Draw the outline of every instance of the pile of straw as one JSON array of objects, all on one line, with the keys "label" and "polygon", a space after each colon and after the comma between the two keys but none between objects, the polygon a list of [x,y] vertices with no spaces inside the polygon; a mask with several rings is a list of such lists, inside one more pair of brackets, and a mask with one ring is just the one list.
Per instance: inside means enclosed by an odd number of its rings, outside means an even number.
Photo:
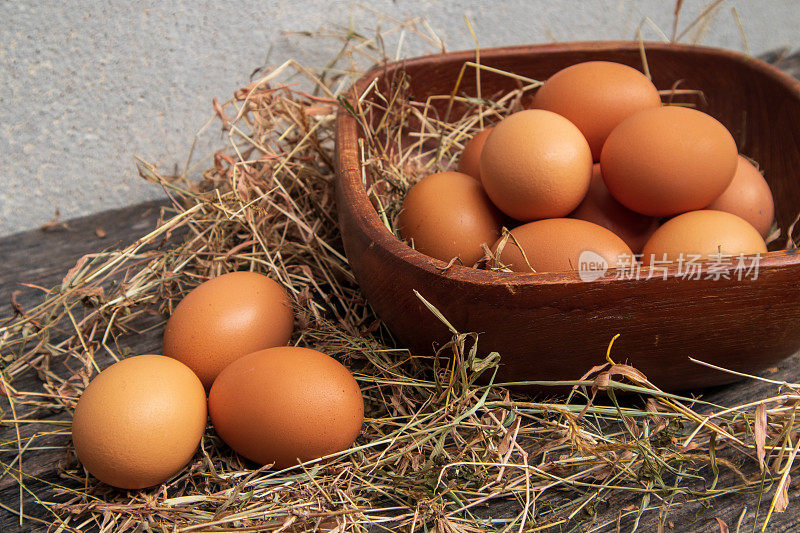
[{"label": "pile of straw", "polygon": [[[359,64],[386,61],[385,32],[370,38],[345,30],[342,51],[323,72],[316,73],[291,61],[265,72],[226,103],[214,102],[214,118],[206,128],[221,128],[229,142],[197,180],[190,180],[191,160],[183,174],[169,175],[140,160],[140,176],[163,188],[171,200],[155,229],[127,247],[85,255],[36,307],[1,323],[2,384],[11,408],[2,418],[16,425],[16,440],[1,445],[17,454],[2,456],[3,475],[15,477],[23,497],[33,496],[60,530],[211,531],[538,531],[593,531],[636,526],[643,517],[655,516],[660,528],[669,527],[675,507],[694,502],[712,510],[714,499],[734,493],[751,493],[753,503],[739,520],[760,527],[788,504],[789,474],[800,445],[795,412],[800,386],[776,382],[779,392],[758,402],[727,407],[659,391],[633,368],[615,363],[611,338],[608,354],[598,353],[598,366],[576,381],[569,397],[534,399],[512,393],[490,380],[502,354],[479,357],[479,335],[457,331],[436,357],[412,353],[398,344],[363,300],[342,251],[333,192],[335,113],[342,93],[361,72]],[[352,449],[284,471],[260,469],[238,457],[209,428],[193,461],[173,479],[154,489],[124,492],[105,486],[86,474],[71,451],[69,419],[81,392],[102,367],[129,354],[128,344],[134,337],[157,332],[182,295],[206,279],[235,269],[263,272],[284,284],[296,304],[297,328],[292,343],[316,348],[346,363],[363,389],[366,408],[364,428]],[[449,165],[466,137],[485,120],[513,110],[521,93],[537,85],[536,80],[522,80],[521,89],[490,103],[482,101],[455,126],[428,122],[442,141],[434,158],[420,144],[390,157],[367,152],[368,163],[394,187],[383,213],[389,228],[403,191],[420,175]],[[24,457],[34,454],[43,435],[50,439],[47,453],[60,453],[59,483],[33,479],[24,470]],[[421,21],[395,21],[388,32],[421,39],[438,47],[440,42]],[[42,385],[29,391],[14,387],[21,375],[37,371]],[[1,504],[28,526],[37,520],[7,501]],[[430,320],[447,320],[431,307]]]}]

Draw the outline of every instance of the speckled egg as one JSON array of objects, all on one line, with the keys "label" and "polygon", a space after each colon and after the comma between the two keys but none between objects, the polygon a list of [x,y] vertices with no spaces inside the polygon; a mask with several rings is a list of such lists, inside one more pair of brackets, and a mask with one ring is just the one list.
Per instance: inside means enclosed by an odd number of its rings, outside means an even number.
[{"label": "speckled egg", "polygon": [[603,61],[591,61],[573,65],[558,72],[545,81],[535,94],[533,105],[537,108],[552,111],[570,120],[582,132],[589,144],[594,160],[599,161],[604,142],[613,129],[625,119],[643,109],[661,107],[661,101],[657,89],[646,76],[634,68],[618,63]]},{"label": "speckled egg", "polygon": [[516,220],[525,221],[566,216],[576,208],[587,192],[592,170],[592,158],[588,143],[576,126],[563,117],[552,112],[538,109],[517,112],[507,117],[494,127],[484,144],[480,159],[481,180],[490,199],[502,211]]},{"label": "speckled egg", "polygon": [[399,235],[411,243],[415,249],[431,257],[447,262],[457,256],[465,266],[471,266],[484,256],[483,244],[490,246],[500,235],[503,215],[493,206],[480,183],[466,174],[455,172],[443,172],[426,176],[411,188],[404,199],[396,224]]},{"label": "speckled egg", "polygon": [[[632,252],[622,239],[604,227],[582,220],[566,218],[559,218],[536,221],[519,226],[510,231],[511,236],[506,242],[498,258],[500,262],[517,272],[559,272],[579,269],[582,261],[582,254],[588,253],[593,258],[602,258],[610,268],[614,268],[621,257],[631,260]],[[492,249],[497,251],[500,240]]]},{"label": "speckled egg", "polygon": [[569,217],[584,220],[603,226],[610,230],[622,239],[631,249],[635,253],[639,253],[646,242],[659,225],[656,218],[636,213],[628,209],[615,200],[605,185],[599,164],[594,164],[593,173],[588,193],[576,210]]},{"label": "speckled egg", "polygon": [[707,209],[723,211],[737,215],[747,221],[756,228],[763,237],[767,237],[773,225],[774,213],[774,202],[772,193],[769,186],[757,168],[741,155],[738,159],[737,168],[731,183],[720,196],[709,205]]},{"label": "speckled egg", "polygon": [[609,136],[602,151],[601,166],[604,180],[611,194],[622,204],[633,211],[647,215],[661,217],[704,208],[720,195],[732,181],[737,164],[737,150],[735,142],[725,126],[709,115],[693,109],[673,106],[641,111],[622,122]]},{"label": "speckled egg", "polygon": [[108,367],[93,379],[80,397],[73,417],[72,436],[76,454],[83,466],[94,476],[105,483],[122,489],[140,489],[164,482],[181,470],[193,457],[205,429],[207,418],[205,389],[196,375],[185,365],[174,359],[158,355],[141,355],[123,360]]},{"label": "speckled egg", "polygon": [[293,330],[293,313],[290,300],[283,287],[271,279],[258,273],[241,271],[224,274],[203,283],[191,291],[177,306],[166,324],[163,340],[163,353],[184,363],[194,371],[208,390],[218,374],[230,363],[240,357],[261,349],[284,345],[288,342]]},{"label": "speckled egg", "polygon": [[220,373],[209,394],[209,413],[217,433],[231,448],[244,457],[263,465],[274,463],[274,468],[284,468],[343,450],[351,445],[359,433],[363,420],[364,406],[361,392],[357,383],[348,369],[332,358],[315,350],[297,347],[279,347],[256,352],[238,359]]},{"label": "speckled egg", "polygon": [[644,246],[642,259],[645,264],[652,264],[653,260],[675,262],[682,256],[685,261],[691,255],[699,256],[698,260],[707,259],[722,255],[729,256],[750,255],[768,252],[764,240],[756,229],[744,219],[730,213],[712,210],[699,210],[682,214],[667,221],[656,231]]},{"label": "speckled egg", "polygon": [[461,153],[458,164],[457,170],[462,173],[469,175],[476,179],[480,180],[480,155],[486,139],[493,129],[490,127],[476,133],[465,145]]}]

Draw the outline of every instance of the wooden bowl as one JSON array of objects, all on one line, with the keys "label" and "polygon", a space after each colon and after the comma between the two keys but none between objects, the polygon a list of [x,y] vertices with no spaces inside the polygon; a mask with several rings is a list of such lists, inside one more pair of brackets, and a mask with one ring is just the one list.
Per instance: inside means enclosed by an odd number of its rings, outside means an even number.
[{"label": "wooden bowl", "polygon": [[[497,379],[504,382],[577,379],[592,366],[602,363],[611,336],[621,334],[611,353],[616,362],[630,362],[666,391],[692,389],[734,382],[738,377],[691,363],[689,356],[732,370],[753,373],[768,367],[800,350],[800,255],[794,251],[774,251],[762,256],[757,273],[739,279],[682,280],[673,269],[652,279],[600,279],[585,283],[576,272],[542,273],[498,273],[455,265],[445,270],[445,263],[419,253],[396,238],[381,221],[362,184],[358,140],[362,133],[354,117],[340,108],[337,119],[337,195],[339,219],[347,257],[368,302],[401,342],[416,352],[429,353],[451,336],[415,296],[414,289],[439,309],[460,332],[479,332],[481,351],[498,351],[502,357]],[[644,46],[655,85],[668,90],[679,79],[684,87],[704,90],[708,102],[704,109],[727,126],[739,144],[740,152],[758,161],[774,193],[777,224],[785,231],[800,211],[800,83],[762,61],[730,51],[694,46],[648,43]],[[542,80],[568,65],[589,60],[609,60],[641,68],[639,44],[628,42],[595,42],[511,47],[481,50],[481,64]],[[361,93],[376,77],[383,86],[402,68],[410,76],[411,94],[419,101],[430,95],[450,94],[463,63],[474,60],[473,50],[418,58],[374,69],[355,84],[349,98]],[[483,95],[516,88],[512,79],[482,72]],[[474,83],[465,83],[461,88],[474,91]]]}]

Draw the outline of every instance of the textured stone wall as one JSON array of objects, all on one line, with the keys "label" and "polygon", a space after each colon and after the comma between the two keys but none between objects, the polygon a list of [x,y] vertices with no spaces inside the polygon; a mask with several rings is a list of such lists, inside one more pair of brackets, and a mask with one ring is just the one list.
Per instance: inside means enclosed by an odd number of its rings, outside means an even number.
[{"label": "textured stone wall", "polygon": [[[167,169],[183,166],[194,134],[210,116],[211,97],[227,99],[233,90],[247,83],[251,72],[268,61],[273,64],[292,57],[312,66],[321,66],[340,45],[334,40],[311,40],[286,33],[291,31],[316,30],[334,25],[363,27],[376,17],[349,2],[261,0],[193,1],[17,1],[0,2],[0,100],[0,235],[38,226],[52,218],[56,208],[65,219],[160,196],[162,191],[137,177],[133,157],[138,155]],[[395,18],[424,17],[450,49],[473,48],[473,41],[464,22],[464,13],[473,21],[481,46],[575,40],[634,38],[640,24],[647,39],[661,39],[654,26],[671,33],[673,2],[666,0],[522,0],[494,1],[377,0],[366,3]],[[703,31],[703,43],[743,50],[744,42],[732,10],[738,11],[753,55],[782,46],[799,47],[800,2],[792,0],[726,1]],[[686,0],[682,17],[684,23],[695,17],[710,1]],[[219,134],[211,134],[198,146],[199,154],[222,142]],[[409,39],[401,54],[412,55],[423,50]]]}]

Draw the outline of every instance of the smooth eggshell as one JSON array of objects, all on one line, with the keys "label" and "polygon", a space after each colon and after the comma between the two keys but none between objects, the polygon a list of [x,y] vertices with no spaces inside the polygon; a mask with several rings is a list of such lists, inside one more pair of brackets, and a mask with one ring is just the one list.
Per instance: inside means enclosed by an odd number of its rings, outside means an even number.
[{"label": "smooth eggshell", "polygon": [[712,117],[694,109],[672,106],[644,110],[628,118],[612,131],[604,146],[601,157],[602,174],[609,191],[621,204],[634,211],[647,215],[661,217],[704,208],[720,195],[730,184],[737,166],[737,148],[732,136],[722,124]]},{"label": "smooth eggshell", "polygon": [[212,422],[219,436],[239,454],[262,465],[273,463],[276,468],[284,468],[346,449],[359,434],[363,419],[364,406],[361,391],[351,373],[336,360],[315,350],[297,347],[279,347],[256,352],[236,360],[219,375],[209,394],[209,411]]},{"label": "smooth eggshell", "polygon": [[72,438],[78,459],[93,476],[110,485],[125,489],[140,489],[164,482],[183,468],[193,457],[205,429],[207,418],[205,389],[196,375],[185,365],[173,359],[159,355],[143,355],[125,359],[108,367],[93,379],[80,397],[73,417]]},{"label": "smooth eggshell", "polygon": [[631,249],[635,253],[639,253],[646,242],[658,226],[658,219],[631,211],[615,200],[608,190],[603,180],[599,163],[595,164],[588,193],[576,210],[569,217],[584,220],[607,228],[621,238]]},{"label": "smooth eggshell", "polygon": [[287,344],[293,329],[293,313],[290,301],[283,287],[271,279],[258,273],[241,271],[224,274],[203,283],[191,291],[176,307],[165,328],[163,340],[163,353],[184,363],[194,371],[208,390],[218,374],[235,359],[258,350]]},{"label": "smooth eggshell", "polygon": [[466,174],[455,172],[443,172],[425,177],[411,188],[405,198],[396,222],[397,229],[402,238],[413,242],[415,249],[429,256],[447,262],[458,256],[464,265],[471,266],[484,256],[481,244],[491,245],[500,235],[502,224],[502,214],[493,206],[479,182]]},{"label": "smooth eggshell", "polygon": [[743,219],[730,213],[712,210],[699,210],[682,214],[667,221],[656,231],[643,248],[643,262],[650,265],[654,261],[677,261],[683,253],[684,261],[691,255],[699,255],[701,259],[710,259],[719,254],[732,256],[760,254],[768,252],[764,240],[756,229]]},{"label": "smooth eggshell", "polygon": [[562,116],[543,110],[526,110],[512,114],[496,125],[486,140],[481,155],[481,180],[488,195],[497,207],[512,218],[523,221],[566,216],[576,208],[587,192],[592,170],[592,158],[588,143],[576,126]]},{"label": "smooth eggshell", "polygon": [[709,205],[707,209],[729,212],[742,218],[755,227],[763,237],[767,238],[772,227],[774,216],[774,205],[773,196],[769,186],[759,171],[745,158],[739,155],[737,168],[731,183],[720,196]]},{"label": "smooth eggshell", "polygon": [[480,181],[480,157],[484,143],[493,128],[486,128],[473,136],[465,145],[461,153],[457,169],[460,172],[468,175]]},{"label": "smooth eggshell", "polygon": [[[632,252],[622,239],[604,227],[583,220],[563,218],[536,221],[519,226],[510,231],[512,238],[508,239],[499,257],[500,262],[517,272],[553,272],[575,270],[579,269],[579,258],[584,251],[591,251],[603,257],[610,268],[615,268],[621,255],[631,261]],[[492,249],[497,250],[499,240]],[[520,250],[520,246],[525,253],[524,257]]]},{"label": "smooth eggshell", "polygon": [[603,145],[610,132],[625,119],[643,109],[661,107],[661,101],[657,89],[647,77],[636,69],[617,63],[601,61],[593,61],[573,65],[558,72],[552,76],[539,88],[534,97],[533,106],[537,108],[552,111],[565,117],[578,127],[588,141],[594,160],[599,160]]}]

